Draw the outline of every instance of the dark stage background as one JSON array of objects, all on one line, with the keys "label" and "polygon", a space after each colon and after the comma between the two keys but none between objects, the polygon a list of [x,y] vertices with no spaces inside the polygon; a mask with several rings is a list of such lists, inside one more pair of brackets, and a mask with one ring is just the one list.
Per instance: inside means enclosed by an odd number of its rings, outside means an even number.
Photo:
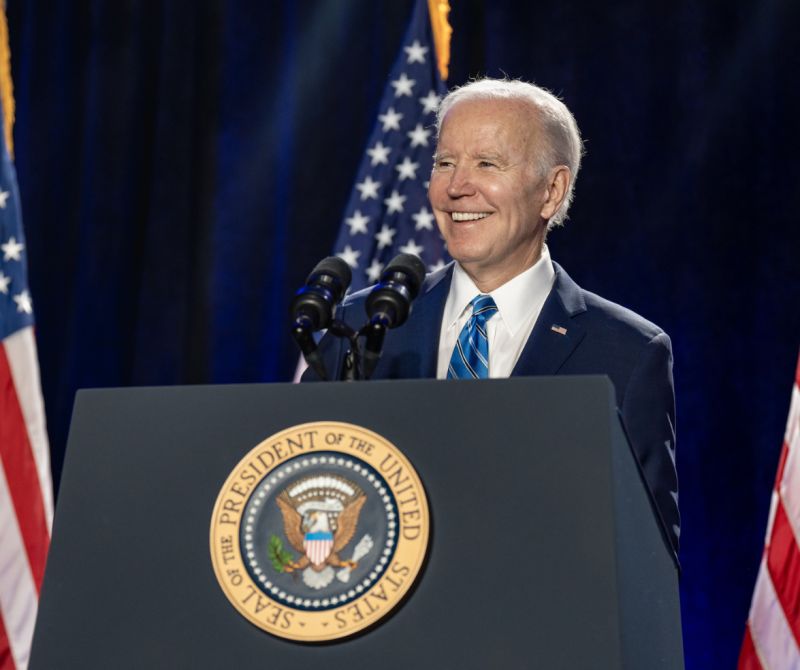
[{"label": "dark stage background", "polygon": [[[329,254],[391,64],[398,52],[412,2],[366,0],[176,2],[7,0],[17,105],[16,150],[55,476],[59,476],[74,393],[81,387],[289,380],[297,357],[286,328],[288,300],[317,260]],[[641,313],[666,329],[673,338],[678,407],[678,455],[684,520],[682,598],[687,668],[727,668],[735,664],[760,553],[800,340],[798,139],[800,3],[790,0],[533,2],[454,0],[451,84],[484,73],[529,78],[562,94],[586,137],[588,151],[568,226],[550,235],[551,253],[580,284]]]}]

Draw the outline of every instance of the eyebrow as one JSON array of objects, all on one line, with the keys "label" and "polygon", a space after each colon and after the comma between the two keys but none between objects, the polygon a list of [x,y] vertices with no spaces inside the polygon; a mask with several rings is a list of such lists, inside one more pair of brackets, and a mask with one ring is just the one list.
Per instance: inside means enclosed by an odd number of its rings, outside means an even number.
[{"label": "eyebrow", "polygon": [[[496,152],[480,152],[471,157],[477,160],[491,160],[499,162],[509,162],[506,156]],[[433,153],[433,160],[435,161],[445,157],[452,157],[455,152],[447,151]]]},{"label": "eyebrow", "polygon": [[501,154],[496,152],[479,152],[474,158],[481,159],[488,159],[493,160],[499,162],[507,162],[507,158]]}]

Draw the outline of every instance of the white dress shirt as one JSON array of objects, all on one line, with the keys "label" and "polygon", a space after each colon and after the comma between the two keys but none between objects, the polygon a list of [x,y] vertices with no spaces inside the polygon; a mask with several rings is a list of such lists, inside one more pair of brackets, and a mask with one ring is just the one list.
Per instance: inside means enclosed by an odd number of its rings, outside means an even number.
[{"label": "white dress shirt", "polygon": [[[555,280],[555,274],[548,248],[544,245],[539,259],[533,266],[490,293],[499,311],[487,323],[487,335],[489,346],[489,375],[492,379],[509,377],[521,354]],[[449,363],[461,330],[472,313],[471,300],[481,293],[460,265],[456,262],[448,296],[445,305],[440,334],[437,367],[437,379],[446,379]]]}]

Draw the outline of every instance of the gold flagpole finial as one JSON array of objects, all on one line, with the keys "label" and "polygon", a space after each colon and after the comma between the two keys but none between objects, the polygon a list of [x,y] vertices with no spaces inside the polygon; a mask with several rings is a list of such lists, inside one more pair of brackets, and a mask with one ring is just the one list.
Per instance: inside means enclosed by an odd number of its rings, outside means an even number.
[{"label": "gold flagpole finial", "polygon": [[439,72],[443,81],[447,81],[450,56],[450,45],[452,30],[447,18],[451,8],[448,0],[428,0],[429,12]]},{"label": "gold flagpole finial", "polygon": [[14,105],[13,88],[11,73],[9,38],[4,2],[0,10],[0,104],[2,104],[3,120],[3,130],[9,155],[13,158],[13,136],[12,132],[14,120]]}]

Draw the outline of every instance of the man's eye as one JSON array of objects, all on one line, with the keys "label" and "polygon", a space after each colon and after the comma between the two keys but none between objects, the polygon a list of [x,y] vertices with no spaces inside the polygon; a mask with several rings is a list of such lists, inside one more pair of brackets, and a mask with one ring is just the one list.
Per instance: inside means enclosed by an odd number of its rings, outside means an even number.
[{"label": "man's eye", "polygon": [[479,161],[478,165],[483,168],[486,167],[496,167],[496,165],[494,162],[486,160],[483,160]]},{"label": "man's eye", "polygon": [[449,168],[453,166],[454,165],[453,161],[452,161],[448,159],[440,159],[435,162],[436,167],[440,169],[445,168]]}]

